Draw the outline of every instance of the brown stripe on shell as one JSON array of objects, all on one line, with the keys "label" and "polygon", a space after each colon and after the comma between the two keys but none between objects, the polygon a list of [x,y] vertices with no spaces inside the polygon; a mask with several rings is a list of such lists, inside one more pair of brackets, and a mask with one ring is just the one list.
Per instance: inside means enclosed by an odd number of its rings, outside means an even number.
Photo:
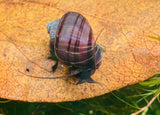
[{"label": "brown stripe on shell", "polygon": [[66,20],[68,15],[69,15],[69,12],[65,14],[61,19],[58,26],[56,34],[56,40],[55,45],[57,49],[58,47],[59,41],[59,37],[64,24],[65,20]]},{"label": "brown stripe on shell", "polygon": [[[77,37],[74,47],[74,52],[76,52],[74,53],[79,52],[79,47],[80,49],[79,44],[80,46],[80,41],[83,30],[84,25],[86,20],[87,19],[83,18],[80,25],[77,35]],[[78,59],[82,57],[80,56],[76,56],[76,54],[75,53],[74,59],[75,61],[76,59],[79,63],[80,59]],[[82,55],[82,54],[83,53],[79,54]]]},{"label": "brown stripe on shell", "polygon": [[[69,40],[68,45],[67,51],[69,52],[70,51],[70,47],[72,39],[72,36],[77,22],[80,15],[79,13],[78,15],[72,28],[72,29]],[[67,61],[70,62],[69,54],[68,52],[66,59],[67,57]]]},{"label": "brown stripe on shell", "polygon": [[78,52],[80,41],[83,30],[83,29],[85,22],[85,20],[87,19],[83,18],[80,25],[79,30],[77,34],[77,37],[74,48],[74,52]]},{"label": "brown stripe on shell", "polygon": [[70,46],[72,38],[72,37],[75,27],[76,24],[80,15],[78,15],[73,26],[72,30],[68,44],[67,52],[68,51],[70,50]]}]

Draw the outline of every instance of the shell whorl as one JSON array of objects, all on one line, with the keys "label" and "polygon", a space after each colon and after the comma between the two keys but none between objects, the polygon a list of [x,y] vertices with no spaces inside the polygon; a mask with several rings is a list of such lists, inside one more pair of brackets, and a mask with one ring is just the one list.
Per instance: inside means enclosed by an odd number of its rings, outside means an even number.
[{"label": "shell whorl", "polygon": [[53,42],[54,41],[56,33],[56,32],[60,19],[56,19],[56,20],[53,21],[55,22],[51,22],[46,25],[47,26],[47,30],[50,36],[50,38]]},{"label": "shell whorl", "polygon": [[72,64],[85,65],[90,61],[87,59],[91,59],[93,56],[95,52],[95,42],[90,24],[88,22],[81,14],[73,12],[68,12],[62,17],[59,23],[56,34],[55,45],[54,43],[55,48],[55,52],[58,58],[64,62],[67,62],[68,64]]},{"label": "shell whorl", "polygon": [[93,36],[92,29],[90,25],[86,19],[81,14],[74,12],[69,12],[64,15],[63,15],[61,19],[57,19],[53,22],[49,22],[51,23],[47,24],[47,28],[48,32],[50,35],[51,42],[50,42],[53,47],[54,45],[54,51],[58,59],[66,64],[70,65],[87,67],[88,65],[95,66],[95,64],[97,69],[101,63],[102,53],[100,50],[100,46],[97,44],[96,44]]}]

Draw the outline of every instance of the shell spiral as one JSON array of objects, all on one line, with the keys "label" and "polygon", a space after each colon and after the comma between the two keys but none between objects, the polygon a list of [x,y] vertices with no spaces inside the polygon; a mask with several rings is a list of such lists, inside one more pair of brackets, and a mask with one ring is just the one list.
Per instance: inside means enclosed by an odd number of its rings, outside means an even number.
[{"label": "shell spiral", "polygon": [[95,40],[94,40],[92,31],[91,27],[88,22],[81,14],[73,12],[69,12],[64,15],[63,16],[60,21],[56,32],[55,40],[54,44],[55,48],[55,52],[58,58],[59,59],[67,64],[74,64],[79,66],[81,65],[85,65],[91,62],[96,51],[95,45]]}]

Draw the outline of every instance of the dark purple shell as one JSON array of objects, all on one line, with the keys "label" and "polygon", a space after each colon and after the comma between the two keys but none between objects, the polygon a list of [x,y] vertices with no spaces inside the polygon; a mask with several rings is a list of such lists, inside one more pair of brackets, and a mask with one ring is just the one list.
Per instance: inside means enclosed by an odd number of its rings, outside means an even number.
[{"label": "dark purple shell", "polygon": [[61,18],[56,32],[55,45],[55,52],[58,58],[59,59],[67,64],[83,65],[87,64],[90,59],[94,58],[95,50],[96,49],[95,46],[96,46],[91,27],[86,19],[80,14],[73,12],[68,12]]}]

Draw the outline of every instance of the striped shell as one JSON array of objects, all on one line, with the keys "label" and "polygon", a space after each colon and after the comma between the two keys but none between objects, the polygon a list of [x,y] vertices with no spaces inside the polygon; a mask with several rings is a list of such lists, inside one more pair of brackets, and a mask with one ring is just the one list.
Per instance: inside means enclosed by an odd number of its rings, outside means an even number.
[{"label": "striped shell", "polygon": [[80,14],[75,12],[69,12],[64,15],[63,15],[61,19],[59,21],[58,19],[51,23],[47,24],[47,28],[50,35],[51,41],[51,45],[55,46],[54,47],[54,51],[60,61],[64,62],[65,64],[72,65],[80,67],[87,67],[87,65],[93,66],[97,65],[97,69],[101,62],[102,54],[100,50],[99,45],[96,44],[94,39],[91,27],[87,20]]},{"label": "striped shell", "polygon": [[68,12],[62,17],[60,21],[56,32],[55,43],[55,52],[57,56],[59,59],[67,64],[78,65],[78,66],[85,65],[92,62],[89,62],[92,60],[93,62],[93,57],[96,51],[95,45],[95,40],[94,40],[92,31],[91,27],[86,19],[80,14],[73,12]]}]

